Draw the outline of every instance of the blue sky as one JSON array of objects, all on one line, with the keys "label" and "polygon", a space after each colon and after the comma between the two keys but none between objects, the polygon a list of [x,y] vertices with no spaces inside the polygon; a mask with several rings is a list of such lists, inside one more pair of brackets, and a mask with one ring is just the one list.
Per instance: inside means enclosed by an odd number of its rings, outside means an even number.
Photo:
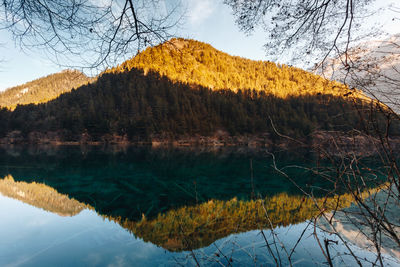
[{"label": "blue sky", "polygon": [[[247,36],[238,30],[236,26],[230,9],[219,1],[211,0],[186,0],[188,7],[188,13],[184,23],[178,31],[179,35],[186,38],[191,38],[209,43],[218,49],[230,54],[258,60],[266,60],[265,53],[262,47],[265,42],[265,33],[258,31],[251,36]],[[2,45],[0,48],[0,59],[4,60],[0,69],[0,90],[24,83],[43,76],[60,71],[63,69],[50,61],[44,55],[39,52],[33,51],[23,51],[15,45],[10,35],[5,31],[0,31],[0,42]]]},{"label": "blue sky", "polygon": [[[187,4],[188,10],[187,16],[181,28],[177,33],[182,37],[194,39],[208,43],[220,50],[228,53],[234,55],[257,60],[267,60],[266,53],[262,46],[267,42],[266,33],[260,30],[256,30],[251,36],[246,36],[244,33],[240,32],[235,24],[230,8],[222,4],[222,0],[182,0]],[[10,35],[5,31],[0,31],[0,59],[3,61],[0,67],[0,91],[13,86],[18,85],[49,74],[61,71],[63,68],[58,66],[50,61],[39,51],[29,51],[25,52],[15,45]],[[399,32],[399,21],[395,21],[388,29],[389,32],[394,33]],[[387,2],[391,0],[380,0],[379,3]]]}]

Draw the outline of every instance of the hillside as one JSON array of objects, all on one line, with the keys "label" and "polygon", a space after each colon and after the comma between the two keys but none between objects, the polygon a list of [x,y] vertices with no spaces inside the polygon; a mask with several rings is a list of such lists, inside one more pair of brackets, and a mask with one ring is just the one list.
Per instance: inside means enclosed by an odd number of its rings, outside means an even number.
[{"label": "hillside", "polygon": [[[340,83],[327,80],[319,76],[298,68],[276,64],[272,62],[251,60],[231,55],[217,50],[208,44],[192,40],[180,39],[173,39],[169,42],[153,47],[148,48],[137,56],[108,71],[110,73],[116,73],[121,72],[135,68],[144,70],[145,73],[153,71],[166,76],[173,81],[177,81],[192,84],[199,85],[213,89],[230,89],[236,91],[239,89],[253,89],[280,97],[324,94],[330,94],[336,96],[342,96],[349,91],[347,87]],[[352,91],[355,96],[362,97],[361,91]]]},{"label": "hillside", "polygon": [[93,80],[77,70],[66,70],[59,73],[52,74],[21,85],[6,89],[4,92],[0,92],[0,107],[6,107],[13,109],[18,105],[33,104],[44,103],[54,99],[63,93],[70,92],[73,88],[77,88]]},{"label": "hillside", "polygon": [[[0,110],[0,142],[109,142],[116,141],[141,143],[170,142],[194,137],[198,142],[203,137],[211,138],[218,137],[223,144],[238,144],[243,142],[232,137],[257,137],[262,144],[271,143],[277,137],[276,130],[291,137],[307,139],[316,131],[349,131],[354,129],[368,133],[386,130],[385,115],[369,103],[362,94],[355,90],[349,90],[344,86],[299,69],[285,66],[279,66],[269,62],[258,62],[230,56],[214,49],[210,45],[188,40],[173,40],[172,44],[168,43],[147,50],[123,64],[100,75],[95,81],[64,94],[46,104],[18,106],[14,111]],[[393,122],[388,129],[390,136],[400,134],[399,123]],[[204,63],[200,64],[201,55],[209,55],[204,57]]]}]

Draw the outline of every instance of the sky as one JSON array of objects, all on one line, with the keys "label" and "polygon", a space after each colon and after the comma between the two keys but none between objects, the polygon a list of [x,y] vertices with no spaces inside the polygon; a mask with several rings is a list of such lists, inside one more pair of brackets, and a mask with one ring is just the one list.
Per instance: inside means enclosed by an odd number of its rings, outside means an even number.
[{"label": "sky", "polygon": [[[244,33],[240,32],[234,22],[234,18],[229,7],[222,4],[222,1],[211,0],[185,0],[189,9],[183,24],[177,33],[182,37],[194,39],[208,43],[218,49],[231,54],[257,60],[266,60],[265,53],[263,49],[266,34],[260,30],[256,32],[251,36],[246,36]],[[16,45],[7,31],[0,31],[0,60],[4,60],[0,66],[0,91],[13,86],[22,84],[29,81],[63,70],[64,68],[53,63],[43,55],[30,51],[24,51]]]},{"label": "sky", "polygon": [[[262,46],[267,42],[267,34],[260,29],[258,29],[249,36],[239,31],[232,14],[232,10],[227,6],[222,4],[222,0],[183,0],[187,6],[188,12],[182,26],[177,33],[182,37],[194,39],[208,43],[217,49],[228,53],[234,55],[256,60],[267,60],[266,53]],[[10,34],[4,30],[0,30],[0,91],[13,86],[22,84],[29,81],[63,70],[64,68],[52,63],[43,53],[32,51],[24,51],[15,44]],[[397,33],[400,26],[398,21],[390,21],[391,25],[387,27],[390,33]],[[379,3],[386,2],[390,0],[380,0]]]}]

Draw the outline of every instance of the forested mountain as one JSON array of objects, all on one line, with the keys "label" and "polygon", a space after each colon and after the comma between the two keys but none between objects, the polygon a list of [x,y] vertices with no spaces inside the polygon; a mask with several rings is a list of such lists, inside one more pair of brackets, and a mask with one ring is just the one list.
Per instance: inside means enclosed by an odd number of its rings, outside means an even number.
[{"label": "forested mountain", "polygon": [[[256,61],[230,55],[215,49],[211,45],[193,40],[179,39],[172,39],[171,41],[157,46],[148,48],[137,56],[110,70],[108,72],[115,73],[122,72],[134,68],[143,69],[145,73],[151,70],[168,77],[173,81],[178,81],[191,84],[199,85],[213,89],[230,89],[236,91],[239,89],[254,89],[258,91],[264,91],[279,97],[298,96],[309,94],[330,94],[336,96],[342,96],[349,90],[343,84],[336,82],[332,82],[319,76],[298,68],[281,65],[265,61]],[[352,94],[362,97],[361,91],[353,91]]]},{"label": "forested mountain", "polygon": [[18,105],[31,104],[44,103],[54,99],[63,93],[71,91],[73,88],[77,88],[93,80],[79,71],[73,70],[66,70],[59,73],[52,74],[21,85],[10,88],[0,93],[0,107],[7,107],[13,109]]},{"label": "forested mountain", "polygon": [[[298,138],[309,138],[312,132],[319,130],[333,130],[346,131],[354,129],[364,131],[375,130],[380,127],[385,131],[384,114],[369,111],[376,108],[358,92],[299,69],[285,66],[279,66],[269,62],[257,62],[227,55],[214,49],[209,45],[194,41],[174,40],[170,43],[148,49],[131,60],[102,74],[94,81],[44,104],[19,106],[12,112],[5,109],[0,110],[0,136],[9,142],[14,140],[32,140],[36,142],[42,138],[61,141],[106,141],[118,136],[129,142],[149,142],[155,140],[174,140],[190,136],[214,136],[218,132],[228,136],[261,135],[271,140],[276,136],[276,131]],[[399,135],[400,129],[398,123],[392,123],[389,128],[389,135]],[[200,63],[202,56],[204,64]]]},{"label": "forested mountain", "polygon": [[[262,91],[250,90],[214,90],[200,86],[194,87],[180,82],[174,82],[151,71],[145,75],[142,70],[133,69],[119,74],[104,74],[95,82],[81,87],[68,93],[63,94],[58,98],[45,104],[18,106],[12,113],[4,109],[0,114],[0,134],[4,136],[11,131],[20,130],[25,139],[33,133],[57,132],[60,140],[79,141],[82,135],[88,135],[92,141],[101,141],[107,135],[117,135],[126,136],[132,141],[150,141],[155,138],[177,139],[183,136],[191,136],[195,135],[210,136],[221,129],[232,135],[274,133],[269,119],[273,120],[278,130],[294,137],[306,137],[314,130],[350,130],[354,128],[362,130],[364,127],[357,111],[369,109],[363,101],[355,99],[351,101],[340,97],[329,95],[315,95],[293,96],[283,99]],[[398,127],[392,126],[392,131],[398,132]]]}]

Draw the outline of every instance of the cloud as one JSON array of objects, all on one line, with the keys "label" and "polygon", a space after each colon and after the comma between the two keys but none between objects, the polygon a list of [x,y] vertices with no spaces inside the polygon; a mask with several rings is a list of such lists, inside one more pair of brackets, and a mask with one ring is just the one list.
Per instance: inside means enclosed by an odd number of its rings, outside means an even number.
[{"label": "cloud", "polygon": [[187,11],[188,11],[187,15],[189,23],[194,25],[202,23],[205,20],[214,12],[216,5],[215,1],[211,0],[188,0],[187,3]]}]

